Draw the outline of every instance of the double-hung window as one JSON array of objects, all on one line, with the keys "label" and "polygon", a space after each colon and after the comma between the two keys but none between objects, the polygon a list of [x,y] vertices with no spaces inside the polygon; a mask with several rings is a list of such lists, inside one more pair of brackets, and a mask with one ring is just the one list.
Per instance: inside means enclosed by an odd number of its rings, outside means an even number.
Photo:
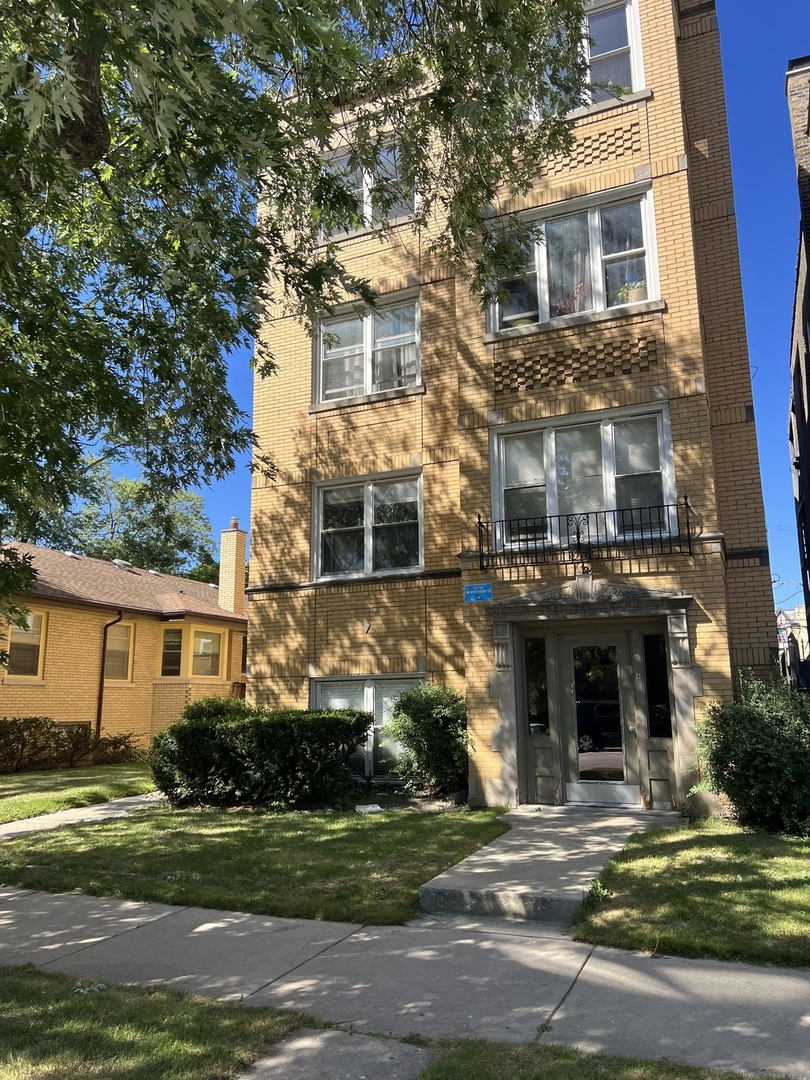
[{"label": "double-hung window", "polygon": [[106,680],[125,681],[131,678],[132,636],[133,627],[129,624],[119,623],[111,625],[107,628],[105,655],[104,676]]},{"label": "double-hung window", "polygon": [[382,306],[375,310],[347,315],[325,321],[321,324],[318,339],[319,400],[323,402],[337,401],[387,391],[393,391],[418,384],[420,380],[420,345],[418,300],[413,299],[399,303]]},{"label": "double-hung window", "polygon": [[652,286],[653,262],[650,253],[652,235],[650,193],[646,192],[553,215],[534,223],[538,239],[523,248],[524,268],[518,277],[499,282],[499,298],[494,315],[494,328],[501,330],[523,325],[540,324],[570,316],[636,303],[654,296]]},{"label": "double-hung window", "polygon": [[422,681],[418,678],[399,677],[395,678],[364,678],[333,680],[319,680],[313,683],[312,694],[314,706],[324,709],[353,709],[367,711],[373,715],[373,725],[365,742],[359,745],[350,757],[350,761],[358,777],[375,778],[380,779],[396,775],[396,761],[401,749],[400,744],[385,739],[381,734],[381,729],[390,717],[394,703],[400,694]]},{"label": "double-hung window", "polygon": [[327,231],[330,238],[337,239],[344,237],[356,227],[380,225],[399,221],[412,215],[415,208],[415,199],[413,193],[407,190],[401,177],[399,155],[396,146],[388,145],[380,148],[375,166],[372,170],[367,170],[352,162],[348,154],[338,154],[329,161],[328,170],[342,179],[350,199],[356,207],[356,222],[340,222]]},{"label": "double-hung window", "polygon": [[43,613],[29,612],[25,617],[24,627],[11,626],[9,630],[8,652],[9,656],[7,671],[8,676],[41,679],[43,675],[46,617]]},{"label": "double-hung window", "polygon": [[504,522],[502,535],[505,542],[557,540],[565,536],[571,519],[594,514],[600,518],[599,529],[618,536],[643,533],[668,534],[676,526],[674,478],[668,418],[664,410],[656,412],[616,414],[606,417],[514,429],[493,434],[495,517]]},{"label": "double-hung window", "polygon": [[585,44],[592,87],[591,100],[595,103],[611,100],[617,96],[640,88],[641,83],[639,38],[634,0],[599,0],[588,6],[586,18],[586,35]]},{"label": "double-hung window", "polygon": [[378,479],[321,488],[318,493],[319,574],[323,576],[381,573],[422,567],[421,500],[421,478],[412,476],[389,479]]}]

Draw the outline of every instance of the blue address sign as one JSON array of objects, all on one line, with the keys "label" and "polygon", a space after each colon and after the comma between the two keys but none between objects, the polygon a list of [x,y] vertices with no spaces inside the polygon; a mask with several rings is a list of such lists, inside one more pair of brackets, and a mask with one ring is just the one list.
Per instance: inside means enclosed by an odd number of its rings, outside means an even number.
[{"label": "blue address sign", "polygon": [[493,598],[493,585],[489,583],[482,584],[464,585],[464,601],[468,603],[492,602]]}]

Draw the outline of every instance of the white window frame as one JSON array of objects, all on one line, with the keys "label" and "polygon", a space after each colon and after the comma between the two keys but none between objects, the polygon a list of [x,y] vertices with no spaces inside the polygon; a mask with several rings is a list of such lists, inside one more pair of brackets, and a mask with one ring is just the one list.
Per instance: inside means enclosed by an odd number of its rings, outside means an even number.
[{"label": "white window frame", "polygon": [[[626,19],[631,71],[631,85],[629,90],[632,94],[645,88],[645,82],[639,17],[637,0],[602,0],[594,0],[586,5],[586,17],[604,10],[624,6]],[[584,45],[590,73],[590,46],[586,27]],[[607,102],[601,101],[593,103],[596,105],[604,105],[615,99],[608,99]]]},{"label": "white window frame", "polygon": [[[411,292],[397,297],[389,297],[374,309],[351,309],[340,311],[333,317],[320,323],[315,336],[315,354],[314,359],[315,371],[316,403],[340,406],[356,403],[358,399],[376,395],[396,396],[421,385],[422,378],[421,365],[421,315],[419,297]],[[404,382],[401,386],[379,389],[374,385],[374,316],[387,310],[405,306],[414,306],[414,341],[416,368],[412,381]],[[323,371],[331,325],[347,319],[360,320],[362,325],[363,371],[363,383],[358,392],[341,396],[325,396]]]},{"label": "white window frame", "polygon": [[[360,178],[358,205],[364,228],[387,225],[394,225],[410,219],[416,211],[418,203],[418,196],[412,192],[409,209],[404,213],[377,221],[374,216],[373,193],[377,181],[375,172],[358,166]],[[351,153],[344,151],[338,151],[329,157],[327,165],[329,170],[339,175],[349,174]],[[322,242],[328,240],[339,241],[356,234],[354,230],[340,228],[329,234],[322,232],[321,237]],[[391,145],[387,148],[396,150],[396,145]]]},{"label": "white window frame", "polygon": [[[108,628],[104,662],[105,666],[104,681],[119,684],[132,681],[133,662],[134,656],[135,624],[131,622],[120,622],[112,625]],[[115,676],[107,674],[107,668],[110,651],[110,635],[125,628],[128,632],[126,659],[126,674],[122,676]]]},{"label": "white window frame", "polygon": [[[314,488],[314,515],[312,535],[313,569],[314,578],[324,580],[341,580],[349,578],[386,577],[418,573],[424,570],[424,509],[422,472],[409,471],[368,475],[318,483]],[[418,563],[414,565],[377,570],[373,569],[374,513],[373,489],[375,484],[414,480],[417,485],[418,542],[419,552]],[[323,568],[323,501],[325,492],[362,485],[364,489],[364,569],[360,571],[340,571],[326,572]]]},{"label": "white window frame", "polygon": [[3,673],[7,681],[17,681],[42,682],[44,678],[45,655],[47,642],[49,615],[47,611],[37,608],[30,608],[27,612],[25,617],[28,630],[13,626],[9,626],[7,630],[7,649],[10,655],[12,651],[13,638],[23,641],[22,635],[32,632],[33,621],[38,618],[39,622],[37,662],[37,668],[36,673],[23,673],[15,674],[10,671],[11,661]]},{"label": "white window frame", "polygon": [[[416,674],[394,674],[392,675],[366,675],[316,678],[310,680],[310,700],[313,708],[328,708],[324,703],[324,690],[331,686],[346,684],[352,684],[363,689],[363,710],[371,713],[374,719],[366,739],[357,749],[363,754],[365,763],[365,775],[367,779],[392,780],[390,773],[376,773],[374,768],[375,754],[379,746],[379,731],[387,718],[383,716],[381,704],[377,699],[377,688],[397,684],[401,686],[400,692],[424,682],[424,675]],[[394,751],[401,748],[398,743],[392,742],[389,747]]]},{"label": "white window frame", "polygon": [[[657,264],[657,252],[653,195],[650,185],[634,185],[551,205],[524,219],[539,232],[539,238],[534,242],[526,272],[535,274],[537,302],[537,318],[531,313],[513,315],[509,321],[501,325],[501,305],[498,301],[490,308],[490,332],[502,333],[524,325],[549,325],[554,327],[579,322],[600,313],[614,311],[617,317],[633,309],[637,304],[658,300],[660,293]],[[593,305],[585,310],[552,317],[550,311],[548,264],[546,254],[545,225],[582,213],[587,213]],[[646,296],[640,301],[629,301],[608,306],[605,283],[605,266],[628,257],[628,253],[604,255],[600,219],[601,212],[623,204],[640,204],[644,260],[646,272]]]},{"label": "white window frame", "polygon": [[[506,460],[506,443],[512,435],[543,434],[544,475],[546,502],[546,517],[549,521],[548,542],[559,542],[555,524],[559,514],[556,468],[556,435],[559,431],[594,424],[600,425],[602,461],[603,510],[607,511],[606,526],[609,539],[622,539],[616,533],[611,511],[616,510],[616,476],[613,425],[629,419],[656,418],[658,427],[658,447],[661,475],[663,506],[675,506],[677,502],[671,425],[668,408],[664,405],[658,407],[643,405],[614,410],[551,418],[541,422],[528,422],[501,426],[490,431],[490,458],[492,465],[492,516],[495,521],[507,521],[505,492]],[[668,536],[677,534],[676,516],[670,512],[667,523],[669,527],[661,535]],[[504,529],[504,547],[511,547]]]}]

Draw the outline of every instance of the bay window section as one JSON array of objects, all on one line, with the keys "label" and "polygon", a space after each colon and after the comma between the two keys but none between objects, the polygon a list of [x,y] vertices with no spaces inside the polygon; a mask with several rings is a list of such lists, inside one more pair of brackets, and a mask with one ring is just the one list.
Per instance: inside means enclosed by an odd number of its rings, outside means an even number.
[{"label": "bay window section", "polygon": [[192,675],[197,676],[219,677],[220,671],[221,641],[222,634],[209,631],[194,631],[193,638],[192,669]]},{"label": "bay window section", "polygon": [[655,295],[650,285],[653,269],[650,253],[651,238],[651,196],[646,192],[631,198],[615,198],[568,213],[560,213],[532,223],[537,233],[537,241],[524,247],[525,267],[521,275],[497,282],[499,299],[493,310],[491,325],[496,330],[547,322],[641,302]]},{"label": "bay window section", "polygon": [[420,359],[418,302],[412,301],[382,307],[375,311],[338,317],[322,323],[319,336],[319,401],[336,401],[417,385],[420,379]]},{"label": "bay window section", "polygon": [[322,489],[320,496],[320,563],[318,570],[321,575],[367,574],[417,568],[422,565],[421,542],[421,485],[417,477],[377,480]]}]

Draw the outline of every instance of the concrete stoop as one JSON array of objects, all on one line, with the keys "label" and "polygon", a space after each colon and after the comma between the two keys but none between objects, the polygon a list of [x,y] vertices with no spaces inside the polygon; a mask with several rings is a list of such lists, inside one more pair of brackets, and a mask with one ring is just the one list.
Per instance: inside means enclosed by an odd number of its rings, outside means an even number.
[{"label": "concrete stoop", "polygon": [[554,923],[572,923],[582,900],[550,895],[528,889],[462,889],[438,886],[431,883],[420,888],[419,897],[419,911],[428,914],[457,914],[496,917]]}]

